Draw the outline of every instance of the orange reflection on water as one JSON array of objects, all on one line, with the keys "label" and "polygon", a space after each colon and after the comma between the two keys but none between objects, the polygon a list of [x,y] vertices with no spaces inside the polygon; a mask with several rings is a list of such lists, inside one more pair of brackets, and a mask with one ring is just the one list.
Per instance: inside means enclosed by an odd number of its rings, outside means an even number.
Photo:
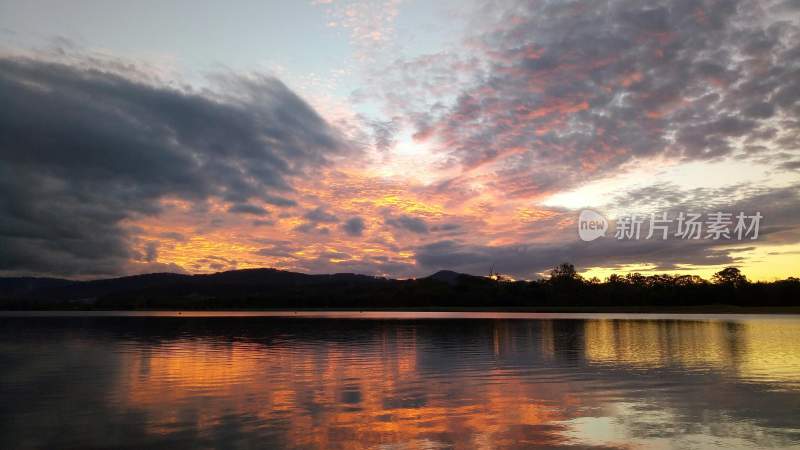
[{"label": "orange reflection on water", "polygon": [[775,384],[781,388],[800,388],[800,327],[793,321],[773,318],[738,322],[726,322],[717,320],[699,321],[667,321],[663,320],[637,321],[591,320],[586,322],[585,333],[586,356],[588,360],[601,363],[622,364],[634,367],[660,367],[670,365],[678,365],[690,368],[710,368],[730,371],[740,378]]},{"label": "orange reflection on water", "polygon": [[687,366],[711,366],[719,368],[729,366],[735,359],[736,348],[730,334],[729,323],[713,321],[629,321],[591,320],[586,323],[585,339],[586,355],[589,360],[599,362],[622,363],[633,366],[656,367],[671,364],[679,364]]},{"label": "orange reflection on water", "polygon": [[[190,419],[198,430],[217,427],[227,414],[252,415],[252,429],[272,423],[284,423],[283,438],[295,445],[323,448],[371,448],[379,444],[404,443],[415,447],[434,445],[441,438],[459,448],[481,448],[480,442],[502,443],[525,442],[531,432],[525,426],[538,426],[567,418],[564,409],[573,403],[567,383],[553,383],[546,387],[524,382],[512,372],[494,369],[482,380],[472,380],[461,386],[446,378],[425,379],[417,370],[417,355],[413,335],[403,336],[402,345],[388,344],[379,338],[360,346],[334,343],[313,346],[279,345],[269,347],[239,342],[224,346],[204,341],[174,342],[153,352],[128,354],[121,389],[126,395],[126,407],[148,414],[149,432],[165,434],[185,426]],[[548,403],[520,401],[527,398],[552,398]],[[469,397],[469,401],[454,404],[453,397]],[[558,439],[546,433],[539,437],[549,442]]]},{"label": "orange reflection on water", "polygon": [[[566,339],[553,321],[495,321],[490,327],[456,342],[418,335],[416,328],[390,324],[356,337],[274,337],[267,341],[208,338],[179,339],[145,347],[132,346],[124,353],[119,389],[124,409],[147,415],[147,431],[161,435],[188,428],[201,435],[222,428],[234,417],[238,433],[260,434],[277,446],[360,449],[392,444],[397,448],[484,448],[570,445],[580,443],[580,437],[603,421],[590,418],[624,410],[639,414],[630,404],[613,404],[618,388],[598,387],[617,383],[616,372],[644,368],[684,367],[688,370],[716,370],[755,382],[790,384],[800,364],[800,327],[790,322],[646,321],[590,320],[570,324],[570,333],[583,339]],[[604,445],[626,446],[638,440],[628,435],[610,435]],[[665,411],[661,420],[677,420]],[[597,371],[610,366],[608,374]]]}]

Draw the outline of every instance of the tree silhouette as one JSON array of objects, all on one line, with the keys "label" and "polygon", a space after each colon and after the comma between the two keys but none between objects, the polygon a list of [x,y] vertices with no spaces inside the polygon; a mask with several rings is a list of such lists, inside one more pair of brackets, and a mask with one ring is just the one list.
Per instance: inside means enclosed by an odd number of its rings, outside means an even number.
[{"label": "tree silhouette", "polygon": [[554,281],[571,280],[577,280],[581,279],[581,276],[577,274],[576,270],[573,264],[568,263],[564,262],[553,268],[550,272],[550,279]]},{"label": "tree silhouette", "polygon": [[716,273],[712,276],[712,280],[715,284],[739,287],[746,285],[748,282],[747,278],[743,275],[739,269],[735,267],[728,267]]},{"label": "tree silhouette", "polygon": [[718,305],[750,307],[783,307],[800,308],[800,279],[792,277],[772,282],[750,281],[735,267],[728,267],[715,274],[711,282],[695,275],[653,274],[630,273],[610,275],[605,282],[581,277],[572,264],[565,262],[551,269],[549,278],[538,280],[513,280],[498,274],[492,266],[489,276],[475,276],[453,272],[438,273],[426,278],[397,280],[353,274],[313,275],[269,269],[248,269],[205,275],[152,274],[114,279],[86,281],[50,280],[36,288],[30,279],[0,278],[0,309],[246,309],[351,308],[356,309],[407,308],[588,308],[625,307],[644,312],[649,308],[676,308]]}]

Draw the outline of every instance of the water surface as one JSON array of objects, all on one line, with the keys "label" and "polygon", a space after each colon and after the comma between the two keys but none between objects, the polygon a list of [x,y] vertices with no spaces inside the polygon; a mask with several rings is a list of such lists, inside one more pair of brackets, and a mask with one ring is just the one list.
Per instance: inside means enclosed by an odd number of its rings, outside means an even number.
[{"label": "water surface", "polygon": [[116,313],[2,313],[0,326],[0,448],[147,448],[160,447],[413,449],[460,448],[800,448],[800,316],[585,315],[464,313],[192,313],[186,312]]}]

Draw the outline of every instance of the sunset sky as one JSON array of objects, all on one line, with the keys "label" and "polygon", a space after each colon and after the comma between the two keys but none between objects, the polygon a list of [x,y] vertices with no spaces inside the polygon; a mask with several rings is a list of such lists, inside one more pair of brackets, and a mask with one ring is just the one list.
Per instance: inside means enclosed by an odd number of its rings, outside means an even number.
[{"label": "sunset sky", "polygon": [[[85,279],[162,271],[200,273],[255,267],[271,267],[313,273],[352,272],[406,278],[448,269],[482,275],[493,269],[517,278],[535,279],[559,262],[572,261],[583,275],[603,278],[613,272],[690,273],[706,277],[726,266],[738,266],[750,279],[767,280],[800,275],[800,3],[794,0],[618,1],[353,0],[200,2],[196,1],[0,1],[0,276],[36,275]],[[584,207],[601,212],[612,221],[627,214],[740,212],[763,215],[757,239],[615,239],[613,231],[591,243],[579,239],[576,220]]]}]

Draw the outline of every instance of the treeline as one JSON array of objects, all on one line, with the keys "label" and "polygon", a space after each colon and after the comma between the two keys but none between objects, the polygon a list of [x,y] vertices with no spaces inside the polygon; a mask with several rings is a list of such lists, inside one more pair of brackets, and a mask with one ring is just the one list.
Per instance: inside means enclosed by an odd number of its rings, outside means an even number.
[{"label": "treeline", "polygon": [[800,279],[794,278],[772,282],[750,282],[737,268],[729,267],[715,274],[710,281],[695,275],[674,275],[666,274],[644,275],[637,273],[622,275],[612,275],[603,282],[595,278],[587,280],[577,274],[571,264],[565,263],[555,268],[548,279],[528,283],[522,288],[529,295],[538,299],[540,305],[557,306],[632,306],[639,307],[656,306],[679,307],[713,305],[727,305],[749,307],[769,306],[774,307],[800,306]]},{"label": "treeline", "polygon": [[350,274],[310,275],[267,269],[240,270],[210,275],[175,275],[157,274],[100,281],[59,283],[28,280],[23,289],[7,280],[5,284],[16,288],[3,290],[0,282],[0,305],[5,309],[324,309],[332,308],[355,309],[502,308],[549,309],[563,307],[583,307],[587,308],[620,307],[636,308],[659,307],[679,308],[713,305],[727,305],[745,307],[800,307],[800,280],[793,278],[772,282],[749,282],[737,268],[725,268],[709,280],[689,275],[613,275],[604,281],[582,278],[571,264],[565,263],[553,269],[546,279],[531,281],[514,281],[499,275],[484,277],[442,271],[429,277],[411,280],[396,280]]}]

